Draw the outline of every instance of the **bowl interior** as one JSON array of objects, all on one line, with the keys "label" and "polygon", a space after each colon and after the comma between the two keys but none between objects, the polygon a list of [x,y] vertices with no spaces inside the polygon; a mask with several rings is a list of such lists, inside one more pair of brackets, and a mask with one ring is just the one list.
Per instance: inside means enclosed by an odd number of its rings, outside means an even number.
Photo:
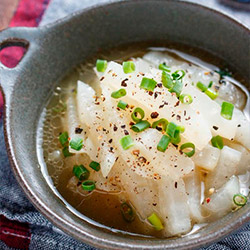
[{"label": "bowl interior", "polygon": [[14,164],[13,169],[21,185],[35,206],[55,224],[66,232],[78,239],[99,247],[135,249],[139,248],[150,249],[191,248],[210,243],[237,228],[249,218],[250,210],[249,204],[237,212],[229,215],[192,235],[180,238],[165,240],[144,239],[115,234],[98,228],[72,214],[54,194],[47,184],[41,173],[36,152],[36,130],[40,115],[56,83],[75,66],[84,61],[101,50],[136,42],[164,42],[169,41],[204,49],[220,57],[227,62],[229,67],[239,72],[249,81],[249,67],[250,57],[248,52],[249,31],[234,21],[218,13],[200,6],[180,1],[148,0],[140,1],[136,0],[110,4],[80,12],[53,25],[44,27],[34,30],[36,37],[31,43],[33,52],[26,61],[18,66],[19,73],[15,78],[10,80],[15,82],[15,87],[11,95],[11,100],[6,110],[6,121],[8,144]]}]

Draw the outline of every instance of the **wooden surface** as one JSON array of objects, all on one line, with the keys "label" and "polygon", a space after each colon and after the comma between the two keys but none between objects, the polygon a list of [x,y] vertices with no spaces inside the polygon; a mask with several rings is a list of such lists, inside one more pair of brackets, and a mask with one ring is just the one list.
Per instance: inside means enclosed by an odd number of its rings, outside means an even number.
[{"label": "wooden surface", "polygon": [[19,0],[0,0],[0,30],[1,30],[7,27],[11,19],[18,4]]}]

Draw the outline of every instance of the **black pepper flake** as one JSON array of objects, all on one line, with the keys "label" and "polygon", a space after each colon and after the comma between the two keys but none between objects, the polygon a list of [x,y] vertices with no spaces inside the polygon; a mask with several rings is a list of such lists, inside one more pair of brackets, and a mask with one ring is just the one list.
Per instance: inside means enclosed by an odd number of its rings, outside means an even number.
[{"label": "black pepper flake", "polygon": [[80,181],[77,183],[77,187],[79,187],[82,183]]},{"label": "black pepper flake", "polygon": [[159,131],[162,131],[162,127],[155,126],[157,127],[155,128]]},{"label": "black pepper flake", "polygon": [[130,122],[129,125],[132,126],[136,123],[133,122]]},{"label": "black pepper flake", "polygon": [[184,116],[186,116],[186,110],[184,110]]},{"label": "black pepper flake", "polygon": [[77,134],[81,134],[83,130],[83,129],[78,127],[76,128],[75,129],[75,133]]},{"label": "black pepper flake", "polygon": [[115,125],[114,124],[113,130],[116,131],[118,130],[118,127]]},{"label": "black pepper flake", "polygon": [[121,127],[123,130],[126,126],[127,125],[121,125]]},{"label": "black pepper flake", "polygon": [[218,83],[226,85],[226,81],[222,79],[218,81],[220,82]]},{"label": "black pepper flake", "polygon": [[154,119],[158,117],[159,115],[159,113],[157,112],[152,112],[151,114],[151,118]]},{"label": "black pepper flake", "polygon": [[175,116],[175,112],[174,115],[173,113],[171,117],[174,117]]},{"label": "black pepper flake", "polygon": [[180,102],[181,101],[177,101],[175,105],[173,106],[175,107],[179,106]]},{"label": "black pepper flake", "polygon": [[154,94],[152,93],[154,92],[150,91],[147,93],[151,96]]},{"label": "black pepper flake", "polygon": [[107,142],[112,143],[113,140],[111,139]]},{"label": "black pepper flake", "polygon": [[182,116],[178,115],[176,116],[176,120],[181,122],[181,117]]},{"label": "black pepper flake", "polygon": [[100,78],[100,81],[103,81],[104,80],[104,76]]},{"label": "black pepper flake", "polygon": [[239,123],[237,127],[241,127],[241,123],[240,125]]},{"label": "black pepper flake", "polygon": [[220,86],[214,86],[215,90],[217,90],[217,92],[220,88]]},{"label": "black pepper flake", "polygon": [[178,183],[176,181],[175,184],[175,188],[177,188]]},{"label": "black pepper flake", "polygon": [[126,81],[130,79],[127,78],[125,79],[121,82],[121,86],[126,87],[127,87],[127,85]]},{"label": "black pepper flake", "polygon": [[174,165],[175,168],[179,166],[178,165]]},{"label": "black pepper flake", "polygon": [[113,146],[112,148],[111,146],[109,151],[112,153],[113,153]]},{"label": "black pepper flake", "polygon": [[157,86],[157,87],[161,88],[163,86],[162,83],[158,83]]},{"label": "black pepper flake", "polygon": [[129,135],[129,132],[126,130],[124,130],[124,134],[127,135]]},{"label": "black pepper flake", "polygon": [[218,130],[218,127],[217,126],[213,126],[214,131],[215,130]]},{"label": "black pepper flake", "polygon": [[154,99],[156,99],[158,95],[158,93],[156,91],[154,94]]},{"label": "black pepper flake", "polygon": [[142,156],[138,158],[139,161],[143,163],[146,163],[147,161],[148,160],[144,157]]},{"label": "black pepper flake", "polygon": [[157,206],[157,203],[152,203],[153,206]]}]

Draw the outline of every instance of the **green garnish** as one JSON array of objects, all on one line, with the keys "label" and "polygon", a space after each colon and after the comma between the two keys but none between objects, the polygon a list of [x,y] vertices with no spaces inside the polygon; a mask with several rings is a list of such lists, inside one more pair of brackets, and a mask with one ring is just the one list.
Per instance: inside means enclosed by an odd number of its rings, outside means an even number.
[{"label": "green garnish", "polygon": [[212,146],[217,148],[219,149],[223,149],[224,145],[223,140],[221,136],[217,135],[217,136],[212,137],[211,142]]},{"label": "green garnish", "polygon": [[197,85],[197,89],[198,88],[203,92],[205,92],[207,90],[207,86],[200,82],[197,82],[196,87]]},{"label": "green garnish", "polygon": [[[189,142],[187,143],[185,143],[180,146],[180,151],[187,155],[188,157],[192,157],[195,153],[195,145],[193,143]],[[182,150],[187,149],[190,148],[193,150],[189,151],[184,151]]]},{"label": "green garnish", "polygon": [[219,71],[215,70],[215,72],[217,72],[220,76],[222,78],[225,76],[230,76],[231,78],[232,74],[231,71],[230,73],[228,69],[223,69],[225,70],[217,70]]},{"label": "green garnish", "polygon": [[83,190],[88,191],[92,191],[96,188],[95,183],[95,182],[91,180],[87,180],[83,182],[82,185]]},{"label": "green garnish", "polygon": [[213,84],[213,80],[212,82],[211,80],[208,86],[208,88],[211,88]]},{"label": "green garnish", "polygon": [[211,89],[207,89],[205,92],[205,94],[211,98],[213,100],[217,98],[218,97],[218,93],[214,91]]},{"label": "green garnish", "polygon": [[170,137],[171,138],[171,142],[174,144],[178,144],[181,140],[180,135],[181,132],[182,134],[185,130],[185,128],[181,126],[177,126],[174,122],[170,122],[167,127],[166,132]]},{"label": "green garnish", "polygon": [[232,118],[234,107],[234,105],[230,103],[226,102],[223,102],[221,108],[221,116],[228,120],[231,120]]},{"label": "green garnish", "polygon": [[118,90],[111,93],[111,97],[117,99],[122,97],[126,95],[126,90],[122,88]]},{"label": "green garnish", "polygon": [[157,231],[158,229],[158,231],[163,229],[164,228],[160,219],[157,215],[156,213],[152,213],[147,219],[151,224],[151,226],[152,224]]},{"label": "green garnish", "polygon": [[100,169],[100,163],[93,161],[89,164],[89,167],[98,172]]},{"label": "green garnish", "polygon": [[122,202],[120,209],[121,207],[121,212],[123,217],[125,221],[130,222],[132,222],[135,218],[135,216],[132,208],[128,203],[124,202],[123,204]]},{"label": "green garnish", "polygon": [[150,123],[148,121],[144,120],[145,121],[140,121],[132,126],[131,129],[135,132],[141,132],[150,127]]},{"label": "green garnish", "polygon": [[171,93],[176,93],[177,97],[179,97],[181,93],[183,87],[183,83],[180,81],[178,80],[177,79],[173,85],[169,90]]},{"label": "green garnish", "polygon": [[170,72],[171,71],[169,65],[168,67],[165,63],[161,63],[163,64],[160,64],[158,68],[161,70],[168,72]]},{"label": "green garnish", "polygon": [[172,72],[172,76],[173,80],[178,80],[182,79],[185,75],[186,74],[184,70],[179,70],[175,71],[173,74]]},{"label": "green garnish", "polygon": [[71,139],[69,144],[71,148],[77,151],[80,151],[82,149],[83,145],[83,139],[78,137],[75,137]]},{"label": "green garnish", "polygon": [[135,65],[133,61],[125,61],[127,62],[123,62],[123,70],[125,74],[134,72],[135,70]]},{"label": "green garnish", "polygon": [[[145,114],[144,110],[138,107],[136,108],[135,108],[131,115],[131,117],[136,123],[140,121],[144,118]],[[138,113],[140,116],[140,118],[138,118]]]},{"label": "green garnish", "polygon": [[118,108],[125,110],[128,105],[127,103],[121,100],[120,100],[117,105]]},{"label": "green garnish", "polygon": [[154,91],[155,88],[157,84],[158,83],[154,80],[149,78],[143,77],[140,85],[140,88],[144,89],[148,91]]},{"label": "green garnish", "polygon": [[160,128],[161,127],[163,131],[167,131],[166,130],[168,123],[168,121],[166,119],[162,118],[160,119],[157,121],[156,121],[152,124],[152,128]]},{"label": "green garnish", "polygon": [[164,87],[168,88],[168,89],[172,87],[173,87],[173,81],[171,77],[167,72],[163,71],[162,73],[162,77],[161,79]]},{"label": "green garnish", "polygon": [[243,207],[242,206],[246,205],[247,201],[247,197],[241,194],[235,194],[233,197],[233,203],[234,201],[235,205],[239,206]]},{"label": "green garnish", "polygon": [[65,158],[68,157],[75,155],[71,153],[70,154],[68,146],[65,146],[62,150],[62,152]]},{"label": "green garnish", "polygon": [[84,180],[88,179],[90,174],[88,169],[87,169],[82,165],[74,165],[73,170],[74,175],[81,181]]},{"label": "green garnish", "polygon": [[67,145],[68,144],[68,140],[69,136],[68,137],[68,132],[64,132],[59,135],[59,140],[61,144],[63,147]]},{"label": "green garnish", "polygon": [[165,152],[171,140],[171,138],[166,135],[163,135],[160,140],[157,146],[157,150],[161,152]]},{"label": "green garnish", "polygon": [[180,101],[184,104],[191,104],[193,101],[193,99],[191,95],[187,94],[182,94],[179,99],[180,99]]},{"label": "green garnish", "polygon": [[98,72],[104,72],[106,70],[107,66],[107,61],[105,60],[97,59],[96,63],[96,67]]},{"label": "green garnish", "polygon": [[134,144],[133,140],[130,135],[127,135],[120,139],[120,143],[123,149],[126,150],[133,146]]}]

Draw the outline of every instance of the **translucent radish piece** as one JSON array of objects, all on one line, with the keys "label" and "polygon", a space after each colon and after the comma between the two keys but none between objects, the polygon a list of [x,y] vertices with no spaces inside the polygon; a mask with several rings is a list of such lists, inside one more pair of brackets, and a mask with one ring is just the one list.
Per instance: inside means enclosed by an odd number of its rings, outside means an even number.
[{"label": "translucent radish piece", "polygon": [[208,173],[205,179],[206,188],[208,191],[211,187],[217,189],[224,185],[230,178],[230,177],[236,173],[238,165],[240,161],[242,153],[238,151],[227,146],[226,147],[225,145],[221,151],[220,157],[217,165],[214,169],[214,170]]},{"label": "translucent radish piece", "polygon": [[232,210],[235,206],[234,202],[233,201],[233,197],[234,195],[239,193],[240,191],[240,187],[238,177],[234,176],[232,176],[230,180],[229,180],[219,189],[213,194],[210,197],[210,201],[208,202],[204,202],[203,208],[209,212],[210,213],[210,217],[208,217],[208,221],[210,221],[212,217],[213,219],[222,217]]},{"label": "translucent radish piece", "polygon": [[[121,65],[111,62],[108,68],[106,73],[103,77],[101,84],[104,84],[113,90],[118,90],[125,78],[129,90],[123,100],[130,104],[130,99],[137,103],[138,101],[138,105],[143,108],[147,115],[153,112],[157,111],[160,117],[163,117],[178,124],[185,126],[185,131],[182,135],[189,141],[193,141],[197,147],[197,148],[201,149],[207,145],[211,138],[211,133],[208,127],[203,118],[193,110],[191,109],[189,105],[185,105],[179,102],[177,98],[169,92],[166,88],[158,87],[154,91],[158,93],[152,95],[148,93],[143,89],[140,88],[142,76],[139,72],[135,72],[131,74],[131,77],[124,75]],[[154,75],[150,74],[146,74],[145,77],[153,78],[157,80],[158,75],[156,74],[160,72],[156,70]]]},{"label": "translucent radish piece", "polygon": [[194,223],[201,223],[204,221],[204,217],[202,216],[201,207],[201,182],[199,174],[200,173],[196,170],[184,178],[185,187],[188,199],[188,203],[191,219],[192,219]]},{"label": "translucent radish piece", "polygon": [[211,171],[215,168],[218,162],[220,155],[220,149],[214,147],[209,144],[202,150],[200,151],[197,150],[192,159],[196,166],[198,166],[206,170]]},{"label": "translucent radish piece", "polygon": [[239,144],[229,141],[228,143],[227,141],[227,145],[232,148],[242,153],[240,161],[237,167],[236,175],[239,175],[246,174],[247,171],[250,171],[250,153],[246,148]]},{"label": "translucent radish piece", "polygon": [[[70,146],[69,148],[69,152],[72,153],[78,154],[82,153],[86,153],[88,150],[86,147],[86,137],[85,135],[87,130],[86,126],[81,123],[78,116],[76,100],[75,99],[75,94],[71,93],[67,101],[67,129],[69,136],[70,139],[77,138],[81,138],[83,141],[83,145],[82,149],[78,151],[73,149]],[[82,132],[80,133],[76,133],[76,128],[78,128],[82,129]]]},{"label": "translucent radish piece", "polygon": [[90,86],[78,80],[77,98],[78,104],[78,112],[80,120],[83,123],[87,126],[89,133],[89,137],[94,147],[92,151],[87,151],[91,159],[100,163],[103,176],[106,177],[110,171],[117,157],[115,148],[110,140],[111,133],[109,133],[110,127],[107,127],[105,121],[105,114],[103,113],[103,109],[101,100],[96,100],[95,92]]},{"label": "translucent radish piece", "polygon": [[236,108],[234,112],[237,114],[238,118],[239,116],[239,121],[237,125],[236,134],[234,139],[245,147],[249,150],[250,150],[250,121],[246,119],[245,115],[239,110],[237,109]]},{"label": "translucent radish piece", "polygon": [[191,225],[190,214],[188,204],[188,200],[187,195],[185,189],[185,185],[182,179],[174,180],[169,177],[164,177],[158,182],[159,194],[160,199],[159,200],[159,208],[164,224],[165,229],[168,234],[173,235],[178,235],[186,233],[191,230]]}]

